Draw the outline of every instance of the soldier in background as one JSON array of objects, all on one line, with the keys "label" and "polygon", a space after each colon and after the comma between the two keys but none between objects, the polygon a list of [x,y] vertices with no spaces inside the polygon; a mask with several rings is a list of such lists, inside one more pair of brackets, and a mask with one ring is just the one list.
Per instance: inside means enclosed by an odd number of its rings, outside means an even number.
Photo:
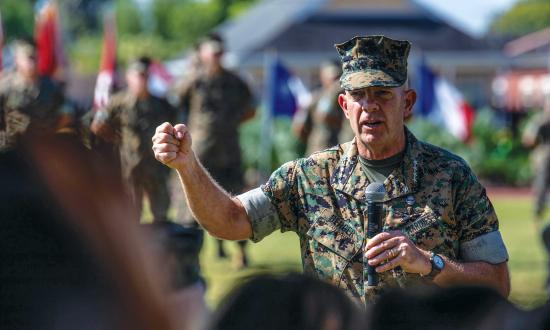
[{"label": "soldier in background", "polygon": [[139,213],[141,214],[144,193],[148,198],[150,207],[153,217],[153,221],[160,221],[167,220],[167,212],[170,205],[170,197],[168,187],[168,179],[170,171],[156,162],[150,147],[150,140],[155,131],[156,126],[167,121],[175,120],[176,110],[164,99],[150,94],[147,88],[151,61],[148,57],[142,57],[128,65],[126,77],[128,85],[127,89],[113,95],[107,106],[97,111],[94,117],[91,127],[92,132],[119,146],[120,151],[122,174],[128,184],[128,188]]},{"label": "soldier in background", "polygon": [[307,143],[306,155],[309,155],[316,151],[320,151],[335,145],[339,143],[339,134],[341,130],[344,116],[338,104],[338,95],[342,92],[339,82],[339,78],[341,74],[341,68],[337,63],[330,61],[322,64],[319,71],[319,77],[321,84],[320,88],[314,93],[313,103],[302,111],[298,112],[293,121],[293,128],[295,132],[303,141]]},{"label": "soldier in background", "polygon": [[[221,60],[224,53],[224,47],[222,39],[218,35],[212,34],[200,42],[197,52],[200,64],[196,74],[175,89],[176,97],[179,101],[179,106],[193,135],[195,153],[212,176],[224,189],[234,194],[242,192],[244,186],[244,182],[238,130],[241,123],[253,117],[255,113],[252,94],[245,82],[234,73],[223,67]],[[239,241],[240,255],[237,261],[239,266],[247,266],[247,260],[245,249],[246,241]],[[179,215],[186,222],[194,222],[190,212],[186,207],[183,215]],[[218,241],[218,255],[222,258],[226,256],[222,241]]]},{"label": "soldier in background", "polygon": [[535,224],[537,232],[542,222],[542,218],[546,204],[546,196],[550,182],[550,106],[546,106],[541,114],[534,117],[526,129],[522,137],[522,141],[525,146],[533,149],[532,156],[533,168],[535,173],[535,177],[533,183],[533,189],[535,194],[534,217]]},{"label": "soldier in background", "polygon": [[0,152],[14,148],[19,137],[29,131],[38,132],[46,134],[55,132],[60,125],[62,120],[61,110],[64,100],[64,96],[62,86],[48,77],[39,75],[37,68],[37,59],[36,46],[32,40],[17,40],[14,48],[15,58],[15,70],[2,76],[0,83]]}]

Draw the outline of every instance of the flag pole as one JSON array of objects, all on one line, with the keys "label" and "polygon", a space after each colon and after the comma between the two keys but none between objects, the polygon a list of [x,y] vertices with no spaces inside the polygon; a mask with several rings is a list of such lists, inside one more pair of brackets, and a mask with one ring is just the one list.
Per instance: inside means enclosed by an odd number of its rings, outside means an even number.
[{"label": "flag pole", "polygon": [[272,154],[273,143],[272,139],[273,133],[273,119],[275,99],[276,95],[274,90],[275,86],[276,73],[275,66],[277,58],[276,50],[267,50],[264,54],[264,100],[261,114],[259,162],[260,178],[261,182],[265,182],[268,178],[271,172]]}]

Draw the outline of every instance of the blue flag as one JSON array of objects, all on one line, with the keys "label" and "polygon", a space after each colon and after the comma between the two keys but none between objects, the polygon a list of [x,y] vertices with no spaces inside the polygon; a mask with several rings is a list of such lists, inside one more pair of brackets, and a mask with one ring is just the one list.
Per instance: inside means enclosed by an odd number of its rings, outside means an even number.
[{"label": "blue flag", "polygon": [[273,116],[287,116],[292,117],[300,106],[303,106],[304,102],[308,102],[310,97],[310,93],[298,77],[292,74],[282,62],[278,59],[274,58],[269,65],[267,74],[266,89],[266,105]]}]

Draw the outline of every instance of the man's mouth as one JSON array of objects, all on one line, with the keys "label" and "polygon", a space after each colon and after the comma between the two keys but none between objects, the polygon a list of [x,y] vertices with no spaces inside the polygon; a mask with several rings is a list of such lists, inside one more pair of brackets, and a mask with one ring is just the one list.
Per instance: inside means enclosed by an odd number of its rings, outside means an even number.
[{"label": "man's mouth", "polygon": [[367,127],[370,128],[374,128],[379,126],[382,125],[383,122],[381,121],[373,121],[375,120],[371,121],[363,122],[362,125]]}]

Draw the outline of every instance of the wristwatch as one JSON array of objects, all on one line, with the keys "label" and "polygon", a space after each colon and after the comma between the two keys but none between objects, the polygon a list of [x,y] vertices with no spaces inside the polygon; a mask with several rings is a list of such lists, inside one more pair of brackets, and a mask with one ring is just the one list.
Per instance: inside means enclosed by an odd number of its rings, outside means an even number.
[{"label": "wristwatch", "polygon": [[432,280],[442,271],[445,266],[445,262],[441,256],[432,252],[431,251],[430,261],[431,265],[431,269],[430,273],[422,277],[425,277]]}]

